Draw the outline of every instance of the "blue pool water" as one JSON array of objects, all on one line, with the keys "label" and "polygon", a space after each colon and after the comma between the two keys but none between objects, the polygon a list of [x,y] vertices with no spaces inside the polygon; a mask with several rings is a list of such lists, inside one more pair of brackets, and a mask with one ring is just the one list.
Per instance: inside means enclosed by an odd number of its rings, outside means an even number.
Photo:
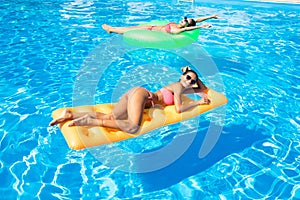
[{"label": "blue pool water", "polygon": [[[299,114],[300,68],[300,9],[299,5],[237,1],[205,2],[197,1],[193,4],[168,0],[164,1],[100,1],[71,0],[41,1],[16,1],[12,2],[3,0],[1,4],[0,37],[0,78],[0,143],[0,199],[268,199],[300,199],[300,118]],[[219,112],[210,112],[183,123],[167,126],[140,137],[122,142],[79,151],[69,149],[58,127],[48,127],[52,111],[58,108],[82,104],[110,102],[119,97],[121,93],[135,85],[142,85],[153,90],[178,79],[180,67],[191,63],[174,53],[161,50],[145,49],[133,51],[116,58],[111,55],[112,63],[103,64],[111,52],[117,52],[118,48],[107,42],[116,36],[107,34],[100,26],[104,23],[119,26],[135,25],[157,19],[161,20],[178,21],[184,16],[199,16],[217,14],[223,19],[206,22],[213,25],[211,29],[202,30],[196,45],[206,52],[218,70],[211,74],[203,77],[208,86],[225,94],[230,102],[223,108],[221,125],[223,129],[213,148],[206,156],[199,158],[199,150],[205,140],[208,128],[211,124],[212,119]],[[137,163],[131,156],[154,152],[150,157],[160,163],[166,161],[156,159],[158,153],[170,145],[175,138],[179,139],[177,145],[181,147],[185,141],[192,141],[176,159],[165,166],[148,172],[139,173],[121,168],[145,164],[140,159]],[[101,76],[94,79],[81,79],[85,73],[92,77],[99,69],[103,69]],[[87,90],[80,90],[83,83],[92,84],[97,89]],[[97,55],[97,63],[93,65],[87,61]],[[207,65],[202,68],[207,70],[213,65]],[[221,81],[216,81],[215,75],[221,77]],[[108,53],[101,59],[104,51]],[[150,167],[156,162],[149,162]],[[166,158],[173,156],[172,152]]]}]

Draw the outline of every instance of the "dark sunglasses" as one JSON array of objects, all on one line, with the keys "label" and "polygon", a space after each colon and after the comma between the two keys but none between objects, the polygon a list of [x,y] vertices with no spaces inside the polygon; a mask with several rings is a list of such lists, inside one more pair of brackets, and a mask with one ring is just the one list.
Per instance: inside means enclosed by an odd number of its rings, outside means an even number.
[{"label": "dark sunglasses", "polygon": [[188,24],[188,22],[187,17],[184,17],[184,21]]},{"label": "dark sunglasses", "polygon": [[192,81],[189,83],[194,84],[197,82],[197,79],[191,80],[193,78],[189,75],[186,75],[186,79],[189,80],[190,80]]}]

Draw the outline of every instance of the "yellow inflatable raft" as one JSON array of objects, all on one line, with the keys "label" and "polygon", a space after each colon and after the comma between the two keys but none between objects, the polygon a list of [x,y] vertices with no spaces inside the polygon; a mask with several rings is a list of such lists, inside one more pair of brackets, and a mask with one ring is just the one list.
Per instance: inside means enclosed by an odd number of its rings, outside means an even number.
[{"label": "yellow inflatable raft", "polygon": [[[70,127],[68,126],[69,122],[59,124],[59,128],[60,128],[69,147],[72,149],[78,150],[90,147],[97,146],[120,141],[136,137],[143,134],[160,127],[179,122],[196,116],[215,108],[219,106],[227,103],[227,98],[222,94],[211,89],[209,89],[207,93],[211,101],[210,105],[201,105],[191,110],[181,113],[176,113],[174,105],[163,108],[155,108],[145,109],[142,123],[139,132],[135,134],[131,134],[115,129],[100,127],[78,127],[80,126]],[[100,104],[92,106],[83,106],[68,108],[73,111],[80,112],[95,112],[110,113],[113,108],[114,104]],[[62,112],[66,108],[59,108],[52,113],[53,118],[58,118]],[[187,97],[183,97],[183,103],[187,103],[193,100]]]}]

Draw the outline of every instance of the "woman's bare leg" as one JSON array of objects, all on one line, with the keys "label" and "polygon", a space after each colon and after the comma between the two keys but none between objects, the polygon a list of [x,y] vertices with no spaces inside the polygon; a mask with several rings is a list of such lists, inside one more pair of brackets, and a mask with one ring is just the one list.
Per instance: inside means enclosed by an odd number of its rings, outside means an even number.
[{"label": "woman's bare leg", "polygon": [[119,101],[114,107],[112,111],[112,116],[113,114],[114,119],[119,120],[124,120],[128,119],[127,109],[128,99],[128,93],[131,91],[129,91],[123,95],[120,99]]},{"label": "woman's bare leg", "polygon": [[85,115],[70,122],[68,126],[97,126],[102,126],[102,123],[103,119],[101,118],[94,118],[92,115],[86,114]]},{"label": "woman's bare leg", "polygon": [[128,115],[128,122],[122,121],[117,121],[118,124],[121,130],[124,130],[125,132],[132,133],[136,133],[140,128],[140,127],[142,120],[143,114],[145,107],[146,102],[148,99],[149,93],[146,89],[142,88],[135,88],[137,89],[131,91],[128,95],[127,111]]},{"label": "woman's bare leg", "polygon": [[122,27],[113,27],[106,24],[104,24],[103,23],[102,28],[108,32],[106,33],[113,33],[122,34],[126,32],[126,31],[133,30],[146,30],[152,26],[138,26]]},{"label": "woman's bare leg", "polygon": [[71,122],[69,126],[100,126],[113,128],[120,129],[126,132],[131,133],[135,133],[139,130],[142,119],[144,109],[148,96],[148,91],[143,88],[134,88],[127,93],[127,95],[126,102],[125,100],[121,98],[120,109],[121,107],[122,103],[127,102],[127,105],[123,105],[126,107],[128,117],[128,121],[125,121],[117,119],[111,118],[112,119],[94,118],[90,115],[86,115],[80,118],[76,119]]},{"label": "woman's bare leg", "polygon": [[80,118],[84,116],[88,115],[94,118],[102,118],[106,115],[105,114],[98,112],[72,112],[71,110],[67,109],[65,109],[62,113],[60,117],[51,121],[49,125],[51,126],[71,120]]},{"label": "woman's bare leg", "polygon": [[[95,116],[90,114],[92,113],[81,113],[83,114],[79,117],[74,119],[69,125],[70,126],[103,126],[103,120],[108,120],[113,121],[116,119],[127,119],[127,99],[128,101],[127,93],[123,95],[119,101],[115,106],[111,114],[104,116]],[[111,128],[118,128],[118,126],[114,124]]]}]

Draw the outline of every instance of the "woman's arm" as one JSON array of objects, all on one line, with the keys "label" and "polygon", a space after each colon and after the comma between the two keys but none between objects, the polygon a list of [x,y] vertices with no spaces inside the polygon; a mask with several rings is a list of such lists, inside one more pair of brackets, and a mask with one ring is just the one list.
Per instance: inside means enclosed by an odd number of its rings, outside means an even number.
[{"label": "woman's arm", "polygon": [[206,85],[205,85],[198,77],[197,82],[198,87],[196,88],[190,88],[185,90],[184,93],[184,94],[188,94],[199,93],[206,91],[208,89]]},{"label": "woman's arm", "polygon": [[212,15],[210,16],[202,17],[198,18],[195,20],[197,24],[198,23],[209,19],[218,19],[218,15]]},{"label": "woman's arm", "polygon": [[197,101],[193,101],[189,103],[183,104],[182,105],[182,100],[181,95],[175,94],[174,92],[174,101],[175,109],[177,113],[181,113],[191,109],[199,105],[206,105],[210,103],[210,101],[206,96]]},{"label": "woman's arm", "polygon": [[174,92],[174,103],[176,112],[179,113],[185,112],[185,111],[197,106],[198,104],[195,102],[193,102],[189,104],[182,104],[182,102],[181,95],[176,95]]},{"label": "woman's arm", "polygon": [[204,25],[196,26],[187,27],[178,29],[177,30],[172,32],[174,34],[178,34],[185,31],[189,31],[201,28],[210,28],[211,26],[212,25],[205,24]]}]

